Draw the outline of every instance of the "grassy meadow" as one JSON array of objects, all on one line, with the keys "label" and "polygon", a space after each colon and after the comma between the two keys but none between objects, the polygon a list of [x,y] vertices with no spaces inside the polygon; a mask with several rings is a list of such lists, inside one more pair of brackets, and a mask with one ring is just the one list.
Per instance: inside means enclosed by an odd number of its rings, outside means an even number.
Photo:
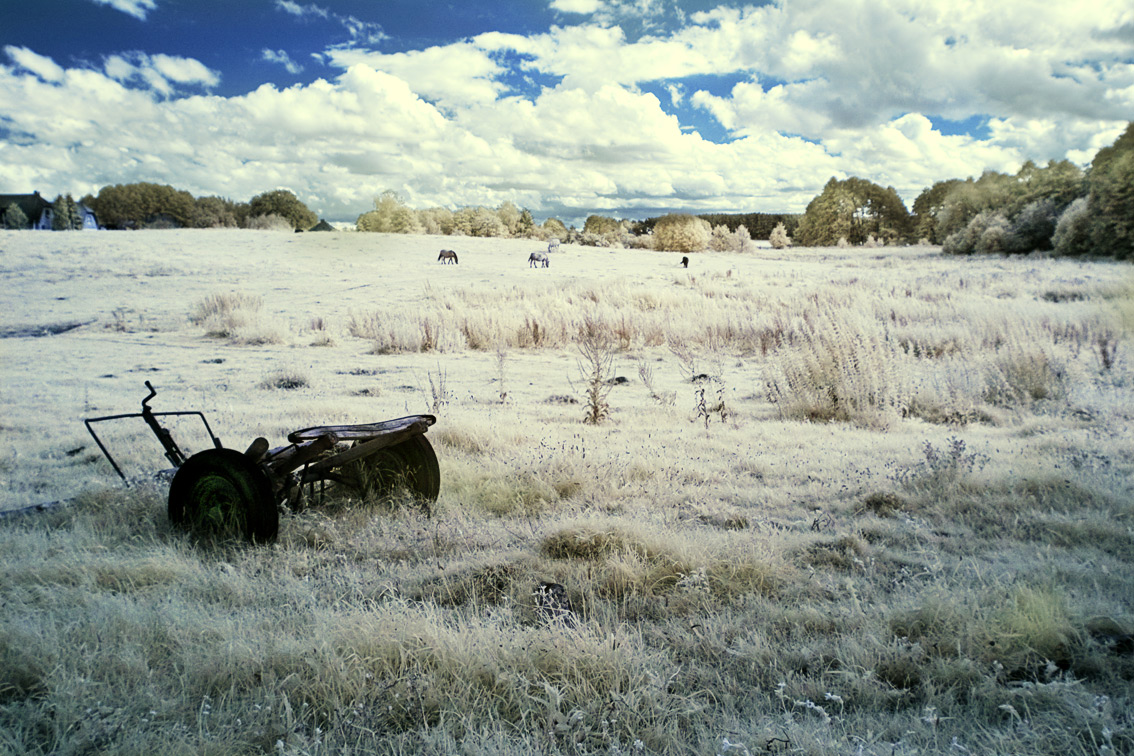
[{"label": "grassy meadow", "polygon": [[[935,248],[799,249],[693,255],[687,270],[676,253],[563,246],[546,269],[527,266],[533,241],[369,234],[191,231],[0,233],[0,511],[59,501],[47,511],[0,518],[0,754],[847,754],[1024,754],[1070,756],[1134,754],[1134,275],[1129,265],[1039,258],[947,258]],[[368,422],[430,411],[443,486],[431,517],[399,502],[336,501],[282,517],[276,544],[199,543],[168,525],[161,450],[140,420],[106,427],[107,442],[134,484],[125,488],[85,431],[83,418],[138,411],[147,379],[158,389],[154,410],[201,410],[226,446],[241,449],[260,434],[278,446],[290,430],[318,424]],[[534,592],[541,580],[564,585],[571,611],[551,618],[537,610]],[[168,423],[184,450],[201,451],[207,441],[192,419]],[[439,249],[457,250],[457,266],[437,262]]]}]

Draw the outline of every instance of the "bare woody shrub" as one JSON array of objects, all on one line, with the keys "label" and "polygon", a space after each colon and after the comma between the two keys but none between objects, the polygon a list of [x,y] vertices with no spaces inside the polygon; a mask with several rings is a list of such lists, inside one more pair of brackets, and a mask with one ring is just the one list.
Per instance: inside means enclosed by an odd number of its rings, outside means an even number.
[{"label": "bare woody shrub", "polygon": [[580,353],[579,370],[585,385],[586,406],[585,423],[597,425],[609,416],[610,410],[607,397],[612,387],[609,381],[615,349],[613,336],[605,326],[588,316],[579,328],[576,345]]}]

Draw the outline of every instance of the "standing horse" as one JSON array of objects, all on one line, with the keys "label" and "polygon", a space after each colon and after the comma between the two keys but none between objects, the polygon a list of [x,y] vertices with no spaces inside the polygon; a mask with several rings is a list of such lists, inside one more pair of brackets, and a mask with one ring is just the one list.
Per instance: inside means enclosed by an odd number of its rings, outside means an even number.
[{"label": "standing horse", "polygon": [[458,258],[456,252],[451,250],[441,250],[439,255],[438,260],[446,264],[450,263],[454,264],[458,264]]},{"label": "standing horse", "polygon": [[689,260],[688,256],[683,256],[680,263],[683,267],[688,268]]},{"label": "standing horse", "polygon": [[539,251],[537,252],[532,252],[529,257],[529,267],[536,267],[538,263],[543,267],[549,267],[549,258],[546,252]]},{"label": "standing horse", "polygon": [[560,240],[557,238],[550,238],[548,245],[548,254],[559,252],[560,244]]}]

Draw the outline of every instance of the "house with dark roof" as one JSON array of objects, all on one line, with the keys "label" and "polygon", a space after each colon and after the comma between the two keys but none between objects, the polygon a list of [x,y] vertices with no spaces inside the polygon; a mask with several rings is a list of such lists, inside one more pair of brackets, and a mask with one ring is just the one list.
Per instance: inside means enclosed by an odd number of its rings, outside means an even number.
[{"label": "house with dark roof", "polygon": [[[13,204],[19,207],[28,220],[30,228],[34,230],[52,230],[54,216],[53,203],[43,198],[37,190],[31,194],[0,194],[0,219],[7,210]],[[97,218],[93,211],[80,202],[76,202],[76,207],[82,219],[82,230],[95,230],[99,229]]]}]

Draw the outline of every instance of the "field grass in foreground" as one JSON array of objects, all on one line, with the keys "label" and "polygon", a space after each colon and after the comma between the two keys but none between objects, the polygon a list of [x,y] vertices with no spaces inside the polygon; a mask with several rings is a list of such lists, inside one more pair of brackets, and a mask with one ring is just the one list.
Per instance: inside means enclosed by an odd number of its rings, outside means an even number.
[{"label": "field grass in foreground", "polygon": [[[688,274],[657,253],[565,249],[545,272],[524,270],[522,241],[452,240],[383,238],[379,235],[151,234],[0,234],[4,291],[29,295],[17,326],[72,318],[87,324],[63,335],[4,338],[0,467],[8,506],[77,494],[77,500],[46,514],[0,520],[0,753],[382,754],[1134,754],[1134,460],[1129,268],[1053,260],[949,260],[929,250],[804,250],[696,257]],[[321,422],[361,422],[432,410],[443,489],[432,518],[399,503],[342,502],[283,518],[278,544],[253,548],[235,543],[197,544],[168,525],[161,486],[118,487],[84,435],[79,417],[134,410],[147,377],[161,388],[156,409],[204,409],[227,446]],[[573,611],[563,620],[542,616],[532,593],[541,580],[564,584]],[[160,466],[160,452],[125,434],[115,438],[132,470]],[[599,394],[577,339],[588,332],[610,352]],[[461,250],[461,268],[434,265],[437,244]],[[384,296],[347,289],[368,277],[387,282]],[[148,243],[163,248],[161,267],[138,267]],[[583,422],[596,395],[608,406],[596,425]]]}]

